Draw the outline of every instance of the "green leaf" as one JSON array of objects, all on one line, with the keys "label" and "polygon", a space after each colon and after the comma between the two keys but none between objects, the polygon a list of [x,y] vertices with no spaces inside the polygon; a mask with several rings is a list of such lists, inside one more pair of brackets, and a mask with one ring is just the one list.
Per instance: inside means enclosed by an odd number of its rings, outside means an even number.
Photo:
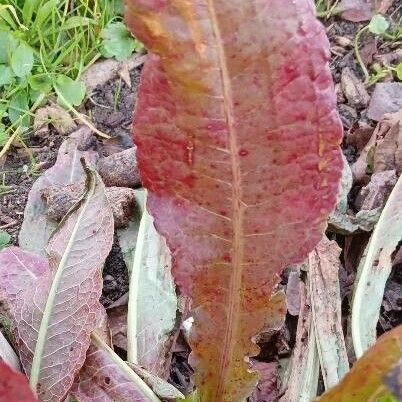
[{"label": "green leaf", "polygon": [[371,33],[381,35],[381,34],[385,33],[389,26],[389,22],[385,19],[385,17],[379,14],[373,16],[368,26],[368,28]]},{"label": "green leaf", "polygon": [[28,92],[29,92],[29,102],[30,104],[34,104],[35,102],[39,100],[42,95],[43,94],[39,91],[35,90],[31,88],[30,88]]},{"label": "green leaf", "polygon": [[12,123],[16,122],[19,118],[25,114],[21,121],[21,125],[27,127],[29,126],[30,119],[29,112],[28,99],[26,93],[23,91],[19,91],[11,97],[9,105],[8,112],[9,118]]},{"label": "green leaf", "polygon": [[49,0],[49,1],[40,6],[35,19],[35,25],[40,28],[41,27],[52,12],[57,6],[59,2],[59,0]]},{"label": "green leaf", "polygon": [[13,53],[11,60],[11,66],[14,72],[17,77],[24,77],[28,75],[31,71],[33,66],[34,58],[33,52],[32,48],[25,44],[26,43],[21,43]]},{"label": "green leaf", "polygon": [[396,73],[397,77],[401,82],[402,80],[402,62],[398,64],[396,68]]},{"label": "green leaf", "polygon": [[198,396],[195,390],[194,392],[188,395],[184,400],[182,399],[176,399],[176,402],[200,402]]},{"label": "green leaf", "polygon": [[5,31],[1,30],[0,31],[0,63],[2,64],[6,64],[9,62],[9,58],[10,52],[11,52],[16,48],[18,43],[16,39],[9,33]]},{"label": "green leaf", "polygon": [[6,143],[8,141],[9,137],[6,131],[6,128],[4,124],[0,123],[0,147],[3,147]]},{"label": "green leaf", "polygon": [[4,65],[0,65],[0,86],[6,85],[12,83],[13,81],[13,77],[14,75],[10,67]]},{"label": "green leaf", "polygon": [[68,18],[61,28],[61,29],[66,30],[75,28],[80,27],[92,25],[96,25],[96,21],[94,19],[86,17],[80,16],[73,16],[69,18]]},{"label": "green leaf", "polygon": [[100,7],[105,14],[118,15],[123,15],[124,11],[124,8],[122,0],[101,0],[99,1]]},{"label": "green leaf", "polygon": [[41,75],[33,75],[29,76],[27,80],[30,86],[33,90],[38,91],[42,93],[48,93],[50,92],[52,88],[52,84],[51,80],[48,76],[44,74],[39,74]]},{"label": "green leaf", "polygon": [[8,61],[8,51],[9,39],[9,35],[7,32],[0,30],[0,63],[7,63]]},{"label": "green leaf", "polygon": [[1,250],[7,246],[10,243],[11,237],[8,233],[3,230],[0,230],[0,250]]},{"label": "green leaf", "polygon": [[68,108],[72,106],[79,106],[82,102],[85,96],[86,91],[85,86],[81,81],[73,81],[70,77],[63,75],[59,75],[56,80],[56,84],[54,86],[55,91],[58,95],[58,103]]},{"label": "green leaf", "polygon": [[32,21],[32,19],[33,13],[37,11],[41,2],[41,0],[25,0],[24,5],[22,11],[23,20],[26,25],[29,25]]},{"label": "green leaf", "polygon": [[[2,118],[5,117],[6,113],[7,113],[8,105],[7,103],[0,103],[0,122]],[[1,122],[0,124],[0,130],[2,127]]]},{"label": "green leaf", "polygon": [[141,46],[138,41],[135,40],[128,31],[125,26],[122,22],[110,22],[101,32],[101,36],[103,39],[101,46],[101,52],[103,56],[109,58],[114,57],[118,60],[122,60],[126,59],[131,56],[134,50],[138,49]]},{"label": "green leaf", "polygon": [[0,20],[4,20],[8,25],[9,26],[6,28],[10,28],[13,30],[18,30],[19,27],[21,27],[18,18],[15,7],[13,5],[9,4],[0,4]]}]

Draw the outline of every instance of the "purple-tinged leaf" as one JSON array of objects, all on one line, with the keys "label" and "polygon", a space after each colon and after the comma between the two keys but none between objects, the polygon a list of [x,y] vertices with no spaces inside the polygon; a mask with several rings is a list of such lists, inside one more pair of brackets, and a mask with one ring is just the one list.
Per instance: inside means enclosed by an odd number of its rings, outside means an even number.
[{"label": "purple-tinged leaf", "polygon": [[254,362],[253,368],[258,370],[261,376],[258,385],[249,399],[250,402],[278,402],[278,391],[277,387],[278,373],[278,363],[274,362],[267,363],[265,362]]},{"label": "purple-tinged leaf", "polygon": [[69,390],[77,373],[83,365],[90,342],[90,334],[98,325],[101,318],[102,307],[99,302],[102,288],[101,268],[111,248],[113,237],[113,215],[105,195],[104,188],[98,175],[93,172],[88,172],[86,192],[78,206],[65,219],[52,237],[47,248],[49,263],[44,259],[17,248],[4,249],[0,254],[0,299],[7,307],[13,320],[22,363],[30,379],[31,386],[36,389],[40,401],[62,401]]},{"label": "purple-tinged leaf", "polygon": [[128,365],[117,356],[110,347],[107,346],[98,335],[92,334],[92,343],[87,353],[87,358],[85,364],[78,377],[70,393],[76,398],[78,402],[160,402],[159,399],[137,374],[130,369]]},{"label": "purple-tinged leaf", "polygon": [[[7,286],[9,299],[6,303],[16,331],[16,338],[20,349],[20,353],[27,349],[27,345],[36,343],[36,329],[40,324],[43,307],[38,308],[38,304],[43,306],[50,286],[51,278],[51,271],[46,260],[33,254],[15,247],[7,249],[0,253],[0,274],[5,281],[4,285]],[[104,319],[106,314],[101,306],[97,331],[101,331],[98,339],[105,338],[105,342],[98,341],[102,347],[101,349],[93,342],[88,350],[85,363],[72,388],[72,392],[79,401],[104,402],[138,402],[159,401],[140,380],[139,384],[144,390],[145,398],[138,389],[138,383],[132,383],[133,379],[137,381],[138,377],[127,367],[123,367],[123,372],[119,365],[126,364],[120,360],[118,364],[114,363],[109,354],[109,349],[105,346],[108,341],[108,335],[105,331]],[[27,352],[23,361],[30,365],[29,359],[32,359],[32,353]],[[21,319],[21,317],[39,317],[33,321]],[[43,400],[60,401],[58,396],[50,399],[39,399]],[[4,287],[0,286],[1,295],[4,296]],[[58,368],[60,372],[64,370],[63,366]],[[28,332],[32,339],[27,339]],[[123,373],[128,369],[129,375]],[[3,402],[14,401],[8,399]],[[42,292],[45,297],[40,297]],[[55,356],[55,362],[59,359]],[[26,401],[21,399],[17,402]],[[115,355],[115,359],[120,359]]]},{"label": "purple-tinged leaf", "polygon": [[372,4],[372,0],[342,0],[335,9],[343,14],[340,15],[346,20],[357,22],[368,21],[373,17],[374,11]]}]

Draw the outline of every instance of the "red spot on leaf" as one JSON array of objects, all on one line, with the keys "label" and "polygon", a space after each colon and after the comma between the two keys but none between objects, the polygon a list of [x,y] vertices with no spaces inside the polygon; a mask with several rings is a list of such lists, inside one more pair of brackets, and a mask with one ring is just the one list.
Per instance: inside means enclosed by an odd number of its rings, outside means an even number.
[{"label": "red spot on leaf", "polygon": [[231,262],[232,259],[230,254],[226,254],[223,256],[223,260],[226,262]]},{"label": "red spot on leaf", "polygon": [[193,187],[194,185],[194,175],[189,175],[187,176],[182,179],[182,183],[186,185],[188,187]]}]

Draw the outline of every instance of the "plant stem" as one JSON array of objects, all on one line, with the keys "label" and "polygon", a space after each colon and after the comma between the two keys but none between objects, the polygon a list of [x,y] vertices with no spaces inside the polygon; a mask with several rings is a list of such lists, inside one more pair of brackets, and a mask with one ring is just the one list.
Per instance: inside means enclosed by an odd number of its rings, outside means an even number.
[{"label": "plant stem", "polygon": [[77,118],[80,121],[94,132],[101,137],[106,139],[110,139],[111,138],[108,134],[104,133],[96,128],[89,120],[87,120],[86,116],[76,110],[71,103],[68,102],[62,94],[60,90],[55,86],[54,87],[57,94],[65,105],[67,106],[68,110],[72,112]]},{"label": "plant stem", "polygon": [[327,19],[332,16],[335,15],[339,14],[341,12],[340,10],[336,10],[336,8],[339,2],[339,0],[336,0],[332,6],[328,9],[324,11],[318,12],[317,10],[316,15],[316,17],[321,18],[327,18]]},{"label": "plant stem", "polygon": [[0,152],[0,160],[2,159],[5,154],[6,154],[10,147],[13,142],[17,136],[19,132],[19,126],[10,137],[7,141],[6,143]]},{"label": "plant stem", "polygon": [[364,84],[367,84],[369,81],[369,74],[367,69],[362,59],[359,49],[359,45],[360,39],[363,33],[368,30],[368,26],[365,26],[357,32],[357,33],[354,40],[354,49],[356,58],[365,77]]}]

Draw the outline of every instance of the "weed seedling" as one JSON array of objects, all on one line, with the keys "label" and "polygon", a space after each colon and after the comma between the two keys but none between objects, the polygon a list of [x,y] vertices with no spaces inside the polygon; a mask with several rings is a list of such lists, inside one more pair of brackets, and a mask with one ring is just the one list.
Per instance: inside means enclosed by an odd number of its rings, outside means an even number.
[{"label": "weed seedling", "polygon": [[364,76],[364,83],[370,85],[380,80],[385,77],[391,72],[395,71],[398,78],[399,78],[398,71],[399,66],[395,67],[389,66],[382,67],[378,65],[373,65],[374,72],[371,76],[361,56],[359,49],[362,35],[368,31],[372,34],[379,36],[387,40],[396,41],[400,39],[402,35],[401,27],[391,32],[388,32],[390,25],[384,16],[377,14],[372,17],[371,21],[357,32],[354,41],[354,49],[356,58]]}]

